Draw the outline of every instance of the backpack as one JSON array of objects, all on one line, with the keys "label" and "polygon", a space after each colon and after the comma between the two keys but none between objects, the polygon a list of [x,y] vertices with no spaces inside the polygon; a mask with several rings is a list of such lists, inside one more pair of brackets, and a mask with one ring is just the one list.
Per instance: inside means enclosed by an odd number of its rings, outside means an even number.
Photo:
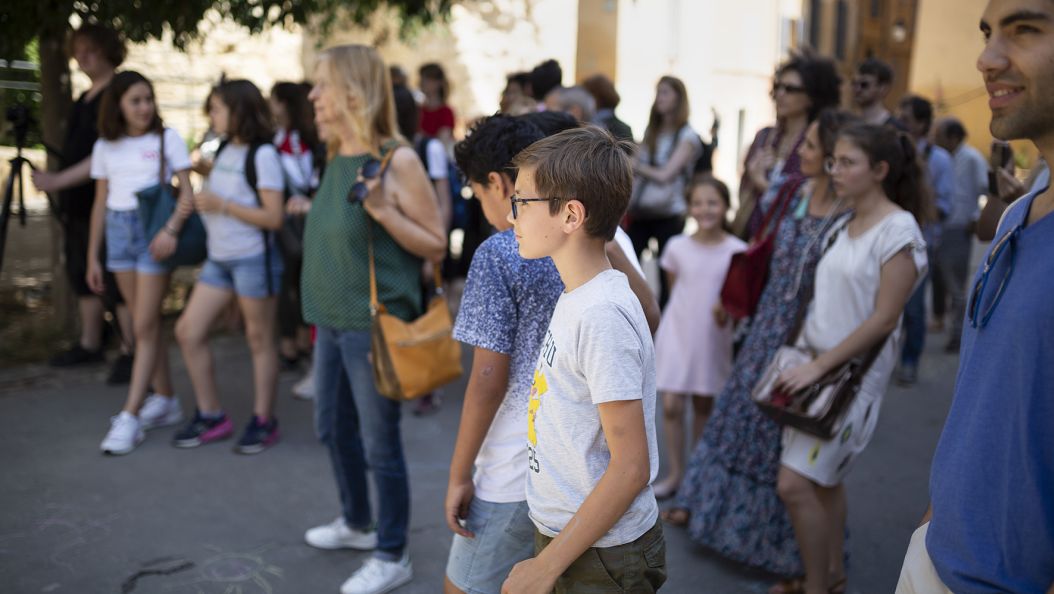
[{"label": "backpack", "polygon": [[[256,197],[257,203],[262,209],[263,205],[257,186],[258,182],[255,161],[255,157],[260,147],[272,144],[269,142],[249,144],[244,167],[244,172],[246,181]],[[272,232],[268,230],[262,230],[264,244],[265,270],[268,296],[273,295],[272,256]],[[220,144],[215,154],[217,159],[225,147],[229,144],[229,140],[225,139]]]},{"label": "backpack", "polygon": [[[464,228],[467,220],[467,210],[465,200],[462,196],[463,183],[462,177],[453,160],[448,159],[447,168],[447,179],[450,186],[452,211],[451,228]],[[430,170],[427,151],[428,143],[436,137],[422,137],[416,141],[414,148],[426,171]]]}]

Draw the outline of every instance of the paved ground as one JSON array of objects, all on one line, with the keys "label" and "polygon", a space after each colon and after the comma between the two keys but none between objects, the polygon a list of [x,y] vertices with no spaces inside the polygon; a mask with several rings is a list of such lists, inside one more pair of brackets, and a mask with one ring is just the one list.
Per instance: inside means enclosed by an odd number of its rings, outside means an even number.
[{"label": "paved ground", "polygon": [[[278,412],[285,438],[276,448],[254,457],[235,456],[226,444],[179,451],[167,443],[174,429],[157,429],[135,453],[121,458],[104,458],[96,447],[123,400],[123,390],[102,385],[103,369],[56,373],[38,366],[0,372],[0,458],[4,471],[0,491],[0,589],[4,593],[164,593],[179,594],[332,593],[359,564],[363,554],[315,551],[301,542],[304,529],[335,517],[338,507],[327,460],[311,431],[312,404],[291,400],[288,391],[296,376],[283,375]],[[927,504],[926,482],[932,453],[949,404],[956,359],[938,352],[944,337],[932,334],[919,385],[912,390],[890,389],[875,438],[849,479],[851,546],[850,593],[892,592],[908,538]],[[423,419],[406,414],[403,425],[412,482],[413,512],[410,543],[416,579],[399,593],[439,593],[450,538],[440,511],[464,386],[460,384],[449,387],[441,413]],[[691,545],[680,530],[668,529],[668,592],[761,593],[769,583],[768,577],[731,565]],[[249,410],[249,359],[241,340],[227,336],[218,340],[218,366],[224,398],[237,424],[245,423]],[[179,394],[192,394],[177,352],[171,352]],[[189,399],[184,398],[184,409],[193,410]]]}]

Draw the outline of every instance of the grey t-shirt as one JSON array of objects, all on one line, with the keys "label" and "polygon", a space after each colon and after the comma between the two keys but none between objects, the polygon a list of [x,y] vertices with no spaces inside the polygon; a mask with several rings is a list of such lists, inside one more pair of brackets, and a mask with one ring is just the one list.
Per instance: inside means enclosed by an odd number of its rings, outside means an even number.
[{"label": "grey t-shirt", "polygon": [[658,471],[658,456],[654,422],[656,397],[654,352],[651,334],[641,307],[622,273],[608,269],[574,290],[560,295],[534,373],[528,409],[528,462],[527,499],[532,520],[540,532],[553,538],[564,528],[600,480],[610,461],[610,452],[601,426],[598,405],[613,401],[642,400],[651,473],[649,485],[640,492],[624,515],[594,546],[609,547],[632,542],[656,524],[658,513],[656,501],[650,485]]}]

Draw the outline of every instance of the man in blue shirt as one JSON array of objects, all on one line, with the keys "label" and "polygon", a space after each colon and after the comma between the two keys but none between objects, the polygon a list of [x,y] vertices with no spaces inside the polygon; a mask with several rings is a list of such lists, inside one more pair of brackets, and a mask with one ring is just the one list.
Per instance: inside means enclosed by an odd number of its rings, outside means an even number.
[{"label": "man in blue shirt", "polygon": [[946,352],[958,354],[965,307],[969,268],[975,225],[980,213],[979,197],[988,193],[988,162],[980,152],[966,142],[967,132],[961,121],[951,116],[938,122],[934,142],[952,155],[954,165],[955,185],[950,212],[943,222],[941,240],[937,250],[939,265],[944,277],[945,290],[951,300],[949,339],[945,347]]},{"label": "man in blue shirt", "polygon": [[[968,295],[955,397],[932,464],[930,484],[931,509],[911,540],[897,589],[897,594],[987,594],[992,593],[1041,594],[1054,592],[1054,303],[1050,297],[1054,282],[1054,195],[1049,184],[1034,189],[1008,208]],[[980,23],[986,46],[977,63],[986,83],[992,115],[991,132],[997,139],[1029,139],[1042,154],[1054,154],[1054,0],[990,0]]]},{"label": "man in blue shirt", "polygon": [[[919,155],[925,160],[927,180],[935,201],[935,208],[938,219],[922,226],[927,244],[933,290],[933,311],[935,320],[942,319],[944,312],[944,286],[942,274],[937,262],[936,251],[941,239],[940,221],[944,220],[951,211],[955,185],[955,175],[952,157],[946,150],[929,142],[928,137],[934,119],[932,103],[922,97],[910,95],[903,98],[899,104],[898,119],[915,141]],[[905,308],[904,317],[904,330],[905,338],[897,382],[902,385],[910,385],[917,381],[917,368],[924,346],[926,330],[925,280],[916,290]]]}]

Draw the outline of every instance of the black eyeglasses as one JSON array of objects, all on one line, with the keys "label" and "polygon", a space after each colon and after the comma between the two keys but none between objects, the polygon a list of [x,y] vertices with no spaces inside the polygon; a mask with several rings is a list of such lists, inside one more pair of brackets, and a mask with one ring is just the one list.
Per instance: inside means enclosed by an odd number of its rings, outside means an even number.
[{"label": "black eyeglasses", "polygon": [[[980,275],[974,285],[967,311],[969,322],[973,328],[985,327],[993,314],[996,307],[1004,293],[1014,269],[1016,249],[1016,242],[1023,226],[1019,224],[1002,236],[990,251]],[[1003,252],[1009,252],[1009,261],[990,304],[982,310],[982,304],[991,273]]]},{"label": "black eyeglasses", "polygon": [[789,94],[802,93],[806,92],[805,87],[777,82],[773,84],[771,94],[774,96],[781,91]]},{"label": "black eyeglasses", "polygon": [[369,189],[364,180],[371,180],[377,178],[382,169],[382,162],[374,158],[370,158],[361,167],[360,174],[364,181],[357,181],[351,188],[347,197],[348,203],[354,203],[364,200],[369,194]]},{"label": "black eyeglasses", "polygon": [[542,198],[543,197],[535,198],[522,198],[514,195],[510,197],[512,215],[514,220],[518,218],[518,204],[524,204],[532,202],[550,202],[556,200],[561,200],[563,199],[558,197]]}]

